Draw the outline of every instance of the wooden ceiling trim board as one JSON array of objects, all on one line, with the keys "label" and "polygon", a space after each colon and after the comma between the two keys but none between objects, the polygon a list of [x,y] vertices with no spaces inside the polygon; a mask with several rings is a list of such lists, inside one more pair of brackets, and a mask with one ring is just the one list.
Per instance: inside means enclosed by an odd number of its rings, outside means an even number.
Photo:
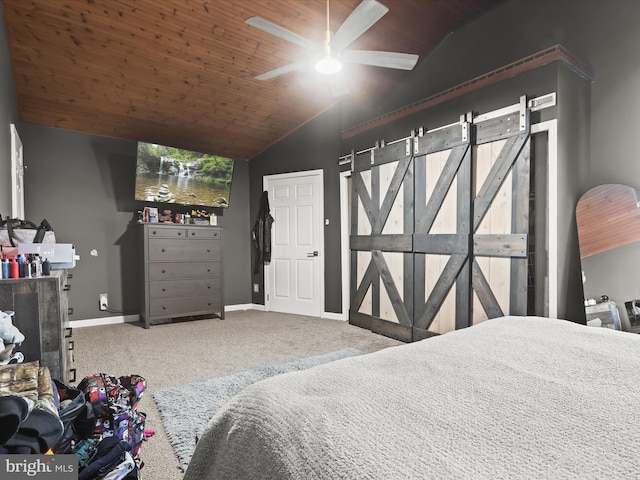
[{"label": "wooden ceiling trim board", "polygon": [[[202,60],[208,52],[204,47],[199,53],[194,44],[206,37],[197,37],[189,38],[189,33],[193,28],[174,29],[175,37],[170,37],[165,34],[155,35],[150,31],[142,28],[134,35],[128,37],[124,36],[128,30],[138,28],[138,23],[136,19],[130,20],[128,14],[118,19],[118,27],[126,26],[127,29],[120,28],[119,33],[127,39],[109,44],[110,54],[119,52],[123,57],[132,56],[144,59],[149,57],[147,52],[152,51],[157,58],[158,47],[163,46],[169,49],[164,52],[168,55],[167,60],[179,63],[192,63],[196,68],[205,65]],[[113,28],[109,29],[95,21],[88,32],[86,28],[73,36],[74,40],[78,45],[70,41],[68,53],[61,53],[61,56],[74,56],[78,46],[84,46],[92,44],[96,34],[106,32],[113,36]],[[51,20],[61,20],[56,26],[61,30],[69,30],[69,18],[61,19],[52,16]],[[241,43],[231,45],[227,51],[231,54],[242,49]],[[164,31],[172,32],[171,27],[157,23],[155,27]],[[179,35],[182,45],[173,45]],[[214,66],[228,66],[225,62],[211,65]],[[83,22],[78,20],[76,27],[82,26]],[[29,22],[22,26],[28,30]],[[138,54],[141,49],[146,53]],[[87,57],[93,57],[94,51]],[[192,54],[192,50],[197,53]]]},{"label": "wooden ceiling trim board", "polygon": [[[262,123],[250,116],[244,121],[240,121],[234,118],[222,118],[214,124],[205,123],[201,128],[198,115],[193,117],[190,129],[195,132],[220,131],[226,131],[234,126],[241,128],[246,132],[252,133],[245,141],[248,145],[266,145],[273,136],[273,127],[264,128],[265,121],[268,126],[271,120],[267,119]],[[47,107],[48,117],[28,117],[23,120],[38,123],[45,123],[53,126],[69,128],[69,125],[60,121],[61,112],[67,112],[72,119],[76,115],[82,115],[83,108],[78,109],[75,105],[69,104],[61,106],[44,95],[31,101]],[[126,134],[127,130],[131,125],[143,121],[134,113],[123,115],[115,112],[108,116],[117,119],[114,128],[109,130],[108,135],[137,140]],[[86,122],[86,128],[93,133],[99,134],[101,130],[101,125],[106,126],[110,124],[102,122],[102,111],[91,117],[84,115]],[[153,123],[159,125],[166,123],[166,119],[157,114]],[[275,127],[277,129],[286,128],[289,124]],[[113,135],[116,131],[119,135]]]},{"label": "wooden ceiling trim board", "polygon": [[[188,77],[183,70],[179,70],[179,75],[175,78],[169,78],[165,72],[164,76],[154,72],[164,72],[165,70],[157,69],[157,63],[149,60],[146,55],[140,56],[133,53],[127,56],[123,50],[121,60],[126,63],[126,67],[131,69],[128,73],[133,75],[137,75],[136,70],[142,68],[143,74],[146,68],[158,75],[160,80],[165,84],[170,84],[172,80],[188,81]],[[92,62],[87,69],[100,71],[107,78],[115,73],[113,67],[107,64],[111,58],[94,52]],[[68,57],[72,54],[64,54],[59,56],[52,56],[41,60],[42,64],[47,67],[47,71],[56,65],[58,61],[69,62]],[[199,70],[197,74],[202,82],[206,83],[209,73],[205,74]],[[251,79],[245,79],[246,83],[243,86],[248,88],[250,84],[261,83]],[[100,65],[106,65],[102,69]],[[188,64],[183,66],[188,68]],[[302,96],[298,99],[303,100]],[[119,74],[123,76],[124,72]],[[194,64],[194,67],[199,67]]]},{"label": "wooden ceiling trim board", "polygon": [[[124,120],[120,123],[127,128],[114,127],[111,118],[108,123],[102,123],[97,120],[91,122],[97,126],[101,126],[99,135],[125,139],[135,141],[141,140],[152,141],[159,143],[164,136],[157,133],[159,128],[163,126],[164,122],[146,122],[142,127],[140,122],[128,122]],[[202,152],[230,156],[239,160],[245,160],[249,159],[246,152],[250,150],[244,148],[240,149],[246,156],[231,155],[223,146],[218,146],[216,139],[221,141],[225,140],[229,132],[229,126],[223,126],[219,128],[207,129],[194,128],[190,122],[189,132],[194,134],[205,135],[208,139],[207,144],[205,145],[199,142],[192,142],[188,145],[194,149]],[[243,125],[245,136],[253,138],[255,144],[259,145],[263,148],[267,148],[272,143],[272,137],[266,139],[260,138],[252,128],[247,125]],[[64,119],[59,116],[54,119],[58,124],[58,128],[65,128],[70,130],[74,130],[73,125],[65,126],[72,119],[73,115],[68,113]],[[30,119],[28,118],[24,120],[41,124],[41,119]],[[216,149],[212,150],[206,146],[210,143],[214,145]],[[141,131],[147,132],[144,136],[140,136]]]},{"label": "wooden ceiling trim board", "polygon": [[[156,27],[177,34],[187,48],[180,53],[189,55],[189,50],[198,45],[206,50],[196,55],[202,57],[206,54],[211,55],[211,49],[215,48],[218,56],[222,53],[227,53],[230,58],[236,58],[239,52],[245,54],[244,57],[248,62],[259,48],[268,58],[275,58],[286,62],[291,61],[291,56],[281,50],[270,48],[265,43],[250,42],[240,34],[243,30],[250,29],[249,33],[256,31],[245,25],[238,15],[227,15],[227,21],[234,23],[237,28],[215,28],[217,24],[207,30],[208,35],[198,35],[191,32],[206,28],[201,16],[181,14],[179,9],[173,19],[185,28],[181,29],[172,28],[173,21],[168,22],[168,26],[158,22],[154,23]],[[218,15],[211,17],[213,23],[219,20],[221,15],[225,15],[225,9],[220,9]],[[164,36],[158,40],[166,40]],[[216,38],[222,42],[215,42]],[[220,48],[221,45],[228,48]]]},{"label": "wooden ceiling trim board", "polygon": [[[208,68],[220,68],[233,70],[234,64],[227,61],[216,61],[215,57],[210,57],[210,60],[204,60],[209,52],[204,49],[198,50],[192,46],[184,48],[172,45],[162,46],[160,41],[156,39],[145,39],[137,38],[135,47],[124,42],[110,43],[108,56],[111,62],[118,55],[124,64],[130,66],[135,65],[136,60],[150,62],[157,66],[159,61],[165,61],[181,67],[200,72],[207,72]],[[97,51],[93,50],[90,56],[86,56],[84,51],[79,51],[82,56],[78,56],[78,47],[71,45],[69,50],[61,52],[59,56],[83,59],[93,62]],[[84,45],[91,45],[91,37],[83,38],[77,38],[80,48]],[[237,67],[234,72],[236,76],[242,69]],[[147,52],[154,52],[152,56]]]},{"label": "wooden ceiling trim board", "polygon": [[[91,91],[85,93],[88,103],[93,96],[100,95],[118,96],[127,88],[128,96],[143,101],[150,101],[149,94],[153,92],[167,94],[166,90],[157,90],[157,83],[152,81],[129,84],[126,78],[115,77],[111,78],[113,71],[104,66],[95,66],[93,77],[103,80],[90,83]],[[18,87],[21,93],[26,94],[39,92],[45,89],[37,85],[51,81],[51,75],[44,73],[33,77],[29,83],[21,83]],[[232,89],[225,91],[224,100],[225,106],[239,105],[238,112],[247,110],[243,95]],[[60,79],[64,79],[65,84],[75,84],[75,88],[84,91],[88,86],[78,83],[77,76],[71,73],[54,76],[54,81],[61,86]],[[261,100],[265,103],[278,102],[278,98],[264,89],[256,89],[253,94],[254,100]],[[174,97],[166,97],[165,103],[174,104],[178,101],[188,103],[188,95],[176,90]],[[49,94],[54,95],[58,92],[63,95],[64,90],[53,89],[49,86],[45,91]],[[57,59],[49,59],[45,64],[50,64],[53,69]],[[167,85],[172,85],[172,77],[163,77]],[[194,93],[194,102],[201,102],[201,97]],[[198,86],[207,88],[206,81],[200,81]],[[290,118],[285,112],[281,112],[282,116]],[[181,74],[178,79],[185,81]],[[196,106],[187,106],[187,110]],[[175,104],[173,108],[180,108]],[[297,100],[303,100],[302,96]]]},{"label": "wooden ceiling trim board", "polygon": [[[268,138],[274,129],[286,128],[291,122],[280,121],[270,118],[257,118],[246,113],[246,111],[236,113],[227,109],[220,112],[213,108],[209,112],[204,114],[185,111],[176,111],[180,116],[188,120],[197,121],[205,119],[214,116],[228,116],[228,118],[222,118],[207,123],[211,125],[206,128],[227,127],[235,125],[249,127],[253,130],[255,136]],[[73,102],[68,102],[62,103],[52,101],[46,96],[34,96],[28,97],[37,104],[39,102],[48,102],[58,112],[73,108]],[[142,116],[137,116],[137,110],[134,105],[127,112],[127,117],[132,118],[136,118],[141,121],[146,119],[147,112]],[[157,121],[165,122],[171,117],[165,117],[160,111],[154,117]],[[264,121],[265,121],[273,126],[264,127]],[[118,110],[113,110],[112,115],[118,115]],[[240,114],[244,114],[244,117],[238,118]],[[46,118],[39,115],[37,118]],[[88,117],[86,121],[91,121]]]},{"label": "wooden ceiling trim board", "polygon": [[[251,128],[243,126],[246,132],[246,142],[234,145],[234,150],[238,150],[240,154],[236,155],[224,147],[211,148],[210,144],[215,138],[224,139],[228,136],[228,130],[224,127],[212,129],[196,128],[190,123],[179,127],[192,134],[202,136],[207,142],[194,141],[183,145],[174,145],[170,139],[172,135],[157,135],[157,131],[163,126],[162,122],[147,121],[143,122],[120,115],[114,116],[120,121],[114,122],[110,116],[109,123],[104,123],[97,114],[93,120],[89,121],[89,125],[80,131],[73,127],[74,108],[68,108],[62,113],[57,113],[56,106],[51,105],[51,120],[45,123],[54,127],[111,137],[137,141],[145,141],[163,143],[206,153],[221,155],[240,160],[249,160],[249,153],[255,148],[265,148],[270,140],[260,140]],[[37,124],[43,124],[40,118],[27,118],[23,120]],[[85,113],[81,110],[82,116],[86,117]]]},{"label": "wooden ceiling trim board", "polygon": [[[517,75],[524,72],[529,71],[552,62],[560,60],[566,63],[576,57],[564,55],[566,49],[559,44],[516,61],[492,71],[425,98],[363,123],[343,130],[342,135],[343,139],[349,138],[364,132],[426,109],[449,100]],[[572,68],[584,70],[583,63]]]},{"label": "wooden ceiling trim board", "polygon": [[[56,75],[56,82],[65,81],[67,85],[75,84],[78,93],[84,93],[84,101],[88,107],[100,107],[105,98],[121,103],[116,99],[126,91],[128,104],[144,103],[145,109],[153,110],[153,105],[170,105],[174,111],[186,111],[212,108],[206,98],[218,98],[215,94],[210,97],[203,97],[198,92],[184,93],[179,91],[157,90],[153,83],[128,86],[125,81],[115,80],[109,83],[95,82],[90,85],[75,83],[74,79]],[[29,95],[37,95],[45,93],[54,97],[64,103],[69,99],[65,96],[66,90],[44,83],[53,81],[50,77],[42,78],[43,83],[38,82],[38,78],[34,77],[29,83],[23,83],[19,89],[20,94]],[[226,95],[213,103],[214,108],[217,104],[222,108],[229,109],[238,113],[249,113],[242,95],[231,89]],[[301,110],[295,117],[282,111],[267,114],[270,119],[282,118],[284,123],[294,122],[312,112],[312,108]],[[257,90],[253,99],[259,107],[273,103],[275,97],[267,92]],[[111,103],[104,105],[105,111],[113,110],[117,106]],[[204,82],[198,84],[199,90],[205,90],[210,87]],[[250,113],[254,116],[260,116],[260,109]]]}]

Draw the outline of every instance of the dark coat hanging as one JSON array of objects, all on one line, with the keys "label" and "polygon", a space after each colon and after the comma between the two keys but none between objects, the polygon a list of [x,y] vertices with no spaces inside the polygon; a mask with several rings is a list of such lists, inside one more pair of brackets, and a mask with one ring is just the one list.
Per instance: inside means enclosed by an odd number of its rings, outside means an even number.
[{"label": "dark coat hanging", "polygon": [[255,253],[254,274],[259,273],[260,265],[269,264],[271,260],[271,227],[274,221],[273,217],[270,214],[270,210],[267,191],[263,191],[260,201],[260,205],[256,220],[252,233],[253,244],[255,249]]}]

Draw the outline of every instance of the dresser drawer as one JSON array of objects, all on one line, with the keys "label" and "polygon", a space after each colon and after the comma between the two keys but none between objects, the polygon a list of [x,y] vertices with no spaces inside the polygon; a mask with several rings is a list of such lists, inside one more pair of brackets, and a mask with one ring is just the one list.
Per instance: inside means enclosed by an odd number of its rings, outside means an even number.
[{"label": "dresser drawer", "polygon": [[187,229],[187,237],[191,239],[196,238],[217,239],[221,238],[221,230],[214,228],[204,227],[206,228],[194,228],[192,227]]},{"label": "dresser drawer", "polygon": [[150,316],[167,317],[174,315],[197,315],[210,312],[220,311],[222,307],[222,296],[219,294],[203,297],[176,298],[166,299],[155,299],[150,302]]},{"label": "dresser drawer", "polygon": [[148,241],[148,257],[149,261],[193,261],[219,260],[221,257],[221,244],[207,239],[191,239],[187,241],[171,239],[153,238]]},{"label": "dresser drawer", "polygon": [[160,226],[155,227],[150,227],[148,232],[149,238],[177,238],[182,239],[187,238],[187,229],[184,227]]},{"label": "dresser drawer", "polygon": [[221,278],[221,262],[215,262],[161,263],[148,263],[149,281],[182,279],[195,278],[209,278],[213,277],[217,278]]},{"label": "dresser drawer", "polygon": [[160,281],[150,282],[149,288],[150,298],[154,299],[156,298],[189,297],[210,295],[220,293],[222,282],[220,278],[212,278],[207,281],[200,279],[178,280]]}]

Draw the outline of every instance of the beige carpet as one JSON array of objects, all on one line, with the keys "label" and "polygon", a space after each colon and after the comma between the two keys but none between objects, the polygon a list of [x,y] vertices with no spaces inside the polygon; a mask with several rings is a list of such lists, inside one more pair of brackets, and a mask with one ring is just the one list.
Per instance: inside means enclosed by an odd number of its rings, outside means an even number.
[{"label": "beige carpet", "polygon": [[212,319],[180,322],[154,326],[147,330],[139,324],[124,324],[74,329],[73,336],[75,343],[75,364],[78,382],[88,374],[105,373],[116,376],[138,374],[146,378],[148,386],[139,409],[148,414],[146,428],[155,430],[157,434],[142,444],[141,457],[145,464],[140,476],[143,480],[180,480],[183,476],[176,457],[163,430],[162,424],[151,395],[154,390],[176,385],[209,379],[213,377],[349,347],[356,348],[366,353],[402,343],[340,321],[270,312],[239,311],[226,313],[226,320]]}]

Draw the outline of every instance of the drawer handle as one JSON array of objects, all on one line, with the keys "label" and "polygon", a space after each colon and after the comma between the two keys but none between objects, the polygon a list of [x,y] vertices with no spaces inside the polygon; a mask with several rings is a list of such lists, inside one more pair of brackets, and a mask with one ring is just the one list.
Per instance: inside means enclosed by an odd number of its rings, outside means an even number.
[{"label": "drawer handle", "polygon": [[164,304],[162,307],[163,310],[166,310],[167,308]]},{"label": "drawer handle", "polygon": [[68,310],[68,315],[73,315],[74,310],[73,307],[69,307]]},{"label": "drawer handle", "polygon": [[76,381],[76,372],[77,374],[76,368],[71,368],[73,369],[69,369],[69,374],[73,374],[73,379],[72,377],[69,381],[69,383],[75,383]]},{"label": "drawer handle", "polygon": [[69,327],[65,328],[65,330],[66,332],[64,338],[71,338],[72,336],[72,328],[70,327]]},{"label": "drawer handle", "polygon": [[157,234],[157,231],[154,230],[153,232],[152,230],[152,234],[155,235]]},{"label": "drawer handle", "polygon": [[191,235],[194,236],[197,234],[195,232],[191,232]]},{"label": "drawer handle", "polygon": [[68,273],[67,276],[68,279],[72,279],[73,278],[73,274],[72,273]]},{"label": "drawer handle", "polygon": [[163,269],[162,272],[162,274],[165,274],[166,272],[167,271]]},{"label": "drawer handle", "polygon": [[207,249],[207,253],[210,253],[211,251],[211,249]]},{"label": "drawer handle", "polygon": [[163,287],[162,290],[164,292],[166,292],[167,289],[165,288],[167,287]]},{"label": "drawer handle", "polygon": [[212,287],[209,283],[208,285],[208,289],[211,289]]},{"label": "drawer handle", "polygon": [[65,286],[64,284],[63,291],[69,291],[71,287],[71,285],[67,284]]},{"label": "drawer handle", "polygon": [[163,253],[167,251],[165,250],[167,249],[163,248],[161,250]]},{"label": "drawer handle", "polygon": [[75,347],[74,341],[72,340],[68,342],[68,351],[73,351]]},{"label": "drawer handle", "polygon": [[182,233],[180,230],[178,233],[178,236],[181,236],[182,234]]},{"label": "drawer handle", "polygon": [[208,267],[207,272],[211,272],[211,269],[209,268]]}]

